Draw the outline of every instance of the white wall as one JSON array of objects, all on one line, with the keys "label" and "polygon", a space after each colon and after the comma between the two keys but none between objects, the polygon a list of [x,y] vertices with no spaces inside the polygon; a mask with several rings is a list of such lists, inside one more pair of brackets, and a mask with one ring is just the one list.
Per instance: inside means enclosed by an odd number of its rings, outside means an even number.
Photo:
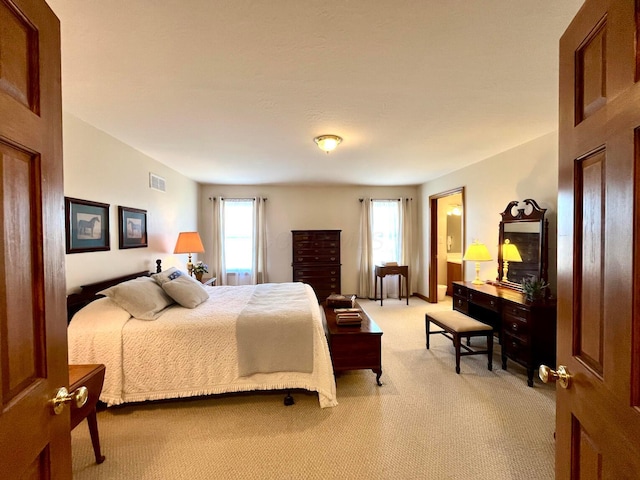
[{"label": "white wall", "polygon": [[[68,113],[64,113],[63,122],[64,186],[65,196],[110,204],[110,251],[66,254],[66,267],[67,293],[73,292],[81,285],[144,270],[155,271],[155,259],[163,259],[163,267],[176,266],[183,268],[187,260],[186,255],[173,256],[172,252],[179,232],[195,230],[197,226],[198,184],[182,175]],[[120,249],[118,237],[118,205],[147,210],[148,248]],[[149,188],[149,171],[166,178],[167,192],[163,193]]]},{"label": "white wall", "polygon": [[[476,238],[487,245],[494,261],[481,264],[480,278],[495,280],[497,276],[498,228],[501,219],[500,215],[510,201],[532,198],[543,208],[548,209],[545,216],[549,221],[549,280],[554,293],[556,288],[556,230],[557,208],[558,137],[555,131],[535,140],[422,185],[420,191],[422,209],[421,213],[423,252],[429,252],[429,196],[460,187],[465,186],[465,230],[464,234],[465,248]],[[428,293],[429,260],[428,256],[423,256],[418,282],[418,291],[425,295]],[[475,264],[471,262],[464,262],[463,279],[472,280],[475,276]]]},{"label": "white wall", "polygon": [[[359,198],[367,197],[384,199],[404,197],[413,198],[414,203],[418,201],[418,187],[392,187],[334,186],[320,187],[298,186],[244,186],[200,185],[200,231],[205,247],[204,260],[210,265],[214,263],[210,253],[213,244],[212,231],[212,205],[209,198],[218,196],[247,198],[257,196],[268,198],[266,205],[267,229],[267,262],[268,282],[283,282],[292,280],[292,255],[291,230],[316,229],[328,229],[341,230],[342,291],[346,293],[357,291],[360,208]],[[415,218],[414,223],[418,221],[417,213],[418,207],[414,205]]]}]

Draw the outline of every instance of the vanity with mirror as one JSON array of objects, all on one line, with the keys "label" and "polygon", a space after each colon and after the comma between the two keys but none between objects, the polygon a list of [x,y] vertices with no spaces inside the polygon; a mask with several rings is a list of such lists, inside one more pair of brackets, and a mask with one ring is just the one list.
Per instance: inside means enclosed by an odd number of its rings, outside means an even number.
[{"label": "vanity with mirror", "polygon": [[521,290],[521,280],[532,276],[547,281],[548,277],[548,220],[544,219],[546,210],[539,207],[533,199],[527,199],[522,202],[511,201],[501,214],[502,220],[499,225],[498,254],[498,281],[504,286]]},{"label": "vanity with mirror", "polygon": [[[499,230],[498,281],[477,285],[470,281],[454,282],[453,309],[493,326],[501,344],[502,368],[506,370],[508,360],[513,360],[527,369],[527,385],[533,386],[534,371],[543,363],[555,364],[556,334],[556,301],[548,296],[536,302],[528,301],[522,291],[520,282],[526,277],[535,276],[546,281],[548,273],[548,222],[544,217],[546,209],[541,209],[533,199],[527,199],[522,202],[511,201],[502,214]],[[515,249],[508,247],[504,245],[513,245]]]}]

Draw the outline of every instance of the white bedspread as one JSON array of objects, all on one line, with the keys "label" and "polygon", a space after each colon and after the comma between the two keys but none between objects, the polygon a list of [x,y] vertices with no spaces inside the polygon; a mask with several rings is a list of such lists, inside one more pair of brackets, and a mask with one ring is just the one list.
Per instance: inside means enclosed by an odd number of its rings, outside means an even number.
[{"label": "white bedspread", "polygon": [[238,376],[238,357],[236,341],[236,319],[249,300],[255,286],[206,287],[211,297],[195,309],[188,309],[175,305],[168,308],[158,319],[151,321],[135,319],[108,298],[97,299],[75,315],[68,328],[69,348],[69,364],[102,363],[106,365],[105,382],[100,400],[110,405],[132,402],[242,391],[288,389],[299,388],[317,392],[321,408],[337,405],[334,376],[320,311],[312,288],[306,285],[305,292],[312,306],[314,325],[313,353],[314,363],[312,373],[295,372],[260,373],[245,377]]}]

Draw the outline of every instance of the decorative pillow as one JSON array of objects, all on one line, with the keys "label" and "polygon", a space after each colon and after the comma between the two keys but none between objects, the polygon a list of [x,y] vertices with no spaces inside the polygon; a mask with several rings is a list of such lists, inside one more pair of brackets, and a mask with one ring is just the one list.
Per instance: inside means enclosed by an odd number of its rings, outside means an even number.
[{"label": "decorative pillow", "polygon": [[163,284],[185,274],[175,267],[171,267],[161,272],[151,275],[151,278],[155,280],[158,285],[162,286]]},{"label": "decorative pillow", "polygon": [[121,307],[129,312],[134,318],[145,320],[155,320],[160,314],[163,309],[174,303],[173,299],[165,293],[161,287],[151,277],[140,277],[119,284],[99,292],[97,292],[110,298]]},{"label": "decorative pillow", "polygon": [[194,308],[207,300],[209,296],[207,292],[200,282],[186,275],[181,275],[173,279],[162,284],[162,287],[167,294],[183,307],[190,308]]}]

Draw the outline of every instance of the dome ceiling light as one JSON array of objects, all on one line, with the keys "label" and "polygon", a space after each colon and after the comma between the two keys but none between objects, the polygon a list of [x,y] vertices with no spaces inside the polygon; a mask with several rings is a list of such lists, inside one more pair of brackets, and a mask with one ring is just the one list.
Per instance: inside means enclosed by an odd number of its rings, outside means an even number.
[{"label": "dome ceiling light", "polygon": [[322,135],[314,138],[314,142],[318,145],[318,147],[327,153],[327,154],[332,151],[342,142],[342,138],[336,135]]}]

